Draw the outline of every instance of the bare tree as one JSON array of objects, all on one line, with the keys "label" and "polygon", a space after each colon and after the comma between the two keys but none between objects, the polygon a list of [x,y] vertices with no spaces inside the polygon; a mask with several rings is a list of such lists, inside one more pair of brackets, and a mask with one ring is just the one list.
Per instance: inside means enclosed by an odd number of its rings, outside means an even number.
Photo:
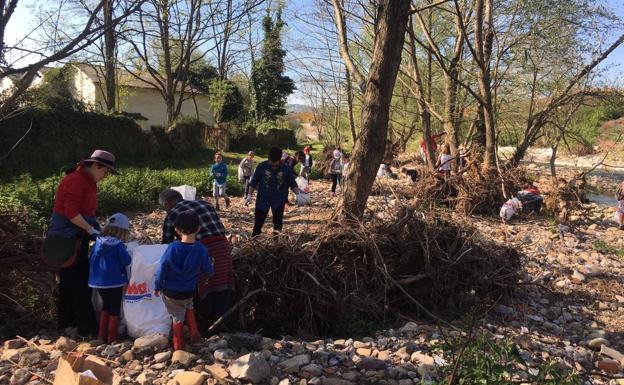
[{"label": "bare tree", "polygon": [[362,105],[361,122],[361,131],[353,151],[351,171],[347,179],[342,210],[343,217],[352,218],[361,218],[364,213],[369,195],[376,175],[376,171],[385,153],[388,130],[389,110],[393,90],[400,64],[409,13],[410,1],[406,0],[380,0],[376,6],[377,13],[376,38]]},{"label": "bare tree", "polygon": [[[87,12],[88,16],[80,30],[70,36],[65,36],[61,39],[43,42],[36,48],[29,47],[24,44],[26,38],[11,47],[5,43],[6,28],[19,2],[18,0],[12,0],[7,3],[0,1],[0,40],[1,44],[0,61],[4,66],[0,71],[0,80],[11,75],[20,75],[19,79],[14,86],[0,102],[0,118],[4,118],[16,108],[16,103],[32,83],[39,71],[45,66],[65,59],[81,51],[102,37],[108,29],[110,29],[140,9],[146,0],[140,0],[126,1],[120,9],[117,16],[110,18],[107,26],[97,21],[102,18],[101,14],[108,0],[98,1],[93,7],[89,7],[83,2],[79,3]],[[60,14],[68,10],[63,7],[68,3],[61,3],[61,7],[56,11]],[[28,60],[29,64],[20,65],[24,60]],[[63,28],[57,24],[57,28]],[[33,35],[33,31],[27,35]],[[40,25],[35,27],[36,31]]]}]

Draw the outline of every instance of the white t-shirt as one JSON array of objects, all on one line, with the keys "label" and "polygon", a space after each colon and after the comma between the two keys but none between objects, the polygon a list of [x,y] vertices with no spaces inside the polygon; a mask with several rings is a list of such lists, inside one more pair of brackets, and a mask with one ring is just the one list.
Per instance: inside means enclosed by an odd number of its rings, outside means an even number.
[{"label": "white t-shirt", "polygon": [[439,158],[440,162],[440,166],[439,170],[442,171],[450,171],[451,169],[452,164],[451,159],[453,158],[452,155],[448,154],[440,154]]}]

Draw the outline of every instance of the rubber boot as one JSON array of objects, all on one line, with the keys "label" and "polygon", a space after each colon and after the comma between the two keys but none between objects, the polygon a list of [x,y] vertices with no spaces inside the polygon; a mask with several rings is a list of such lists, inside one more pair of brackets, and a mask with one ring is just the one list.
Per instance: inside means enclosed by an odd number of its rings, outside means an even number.
[{"label": "rubber boot", "polygon": [[184,348],[184,337],[183,332],[184,324],[182,323],[173,323],[172,330],[173,328],[173,341],[174,351],[181,350],[185,349]]},{"label": "rubber boot", "polygon": [[186,312],[185,317],[189,331],[189,334],[191,343],[195,343],[200,342],[202,337],[199,332],[196,317],[193,309],[187,309]]},{"label": "rubber boot", "polygon": [[107,338],[108,328],[110,317],[108,312],[104,311],[102,311],[100,315],[99,326],[98,336],[97,339],[106,342]]},{"label": "rubber boot", "polygon": [[111,315],[109,319],[107,344],[111,344],[117,341],[118,337],[118,332],[119,316],[113,316]]}]

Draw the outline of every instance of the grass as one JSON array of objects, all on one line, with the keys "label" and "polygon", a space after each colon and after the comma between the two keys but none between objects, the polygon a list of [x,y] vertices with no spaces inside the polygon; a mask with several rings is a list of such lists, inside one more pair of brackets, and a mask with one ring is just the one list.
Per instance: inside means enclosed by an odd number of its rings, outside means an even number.
[{"label": "grass", "polygon": [[[186,184],[197,187],[197,198],[212,195],[212,181],[209,177],[209,167],[214,161],[214,151],[206,150],[185,158],[159,159],[139,159],[132,162],[121,163],[118,175],[107,178],[98,184],[98,215],[106,216],[116,212],[143,211],[151,210],[157,207],[158,194],[165,188]],[[30,174],[24,174],[8,180],[0,181],[0,210],[21,211],[27,209],[34,228],[44,229],[52,210],[56,188],[63,175],[62,171],[56,174],[34,179]],[[237,173],[238,163],[245,157],[247,153],[224,152],[224,160],[228,167],[227,189],[228,195],[240,197],[243,193],[243,187],[238,180]],[[317,154],[323,149],[321,144],[312,144],[312,153]],[[261,153],[256,156],[257,163],[267,159]],[[290,154],[294,153],[295,149],[286,149]]]},{"label": "grass", "polygon": [[620,257],[624,257],[624,248],[621,248],[611,245],[604,241],[600,240],[595,240],[592,245],[595,250],[601,253],[606,254],[612,254]]}]

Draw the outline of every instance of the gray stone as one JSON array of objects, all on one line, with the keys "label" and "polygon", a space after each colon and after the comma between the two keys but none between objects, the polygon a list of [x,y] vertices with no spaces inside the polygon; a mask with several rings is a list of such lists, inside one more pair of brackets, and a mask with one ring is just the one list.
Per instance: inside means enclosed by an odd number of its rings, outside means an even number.
[{"label": "gray stone", "polygon": [[230,373],[233,378],[243,380],[247,380],[253,383],[258,383],[270,376],[270,366],[261,355],[250,353],[238,358],[231,363],[228,368]]},{"label": "gray stone", "polygon": [[11,377],[10,380],[10,385],[23,385],[30,380],[31,375],[27,370],[23,369],[17,369]]},{"label": "gray stone", "polygon": [[77,342],[73,340],[63,336],[57,340],[55,344],[55,348],[63,352],[69,352],[74,350],[78,346]]},{"label": "gray stone", "polygon": [[384,361],[374,358],[368,357],[364,357],[357,363],[357,367],[360,369],[369,370],[379,370],[384,369],[386,365]]},{"label": "gray stone", "polygon": [[155,335],[150,335],[137,338],[134,342],[133,349],[138,350],[149,348],[153,350],[161,350],[167,348],[169,343],[168,339],[164,335],[158,334],[153,334]]},{"label": "gray stone", "polygon": [[306,365],[310,363],[310,357],[307,355],[299,355],[283,361],[278,364],[278,369],[286,373],[294,373],[298,372],[301,366]]},{"label": "gray stone", "polygon": [[36,365],[40,363],[46,359],[46,354],[35,348],[26,348],[20,352],[19,363],[21,366],[26,367]]},{"label": "gray stone", "polygon": [[323,367],[318,364],[312,363],[302,367],[300,371],[301,375],[308,378],[313,377],[318,377],[322,375],[323,371]]},{"label": "gray stone", "polygon": [[156,363],[160,363],[168,361],[171,357],[172,356],[172,352],[171,351],[168,351],[164,352],[158,353],[154,355],[154,360]]},{"label": "gray stone", "polygon": [[187,368],[194,362],[195,362],[199,357],[191,353],[182,350],[178,350],[173,353],[173,354],[171,359],[173,364],[179,364]]},{"label": "gray stone", "polygon": [[604,338],[596,338],[589,340],[587,343],[588,347],[594,350],[600,350],[603,345],[605,345],[609,346],[609,341]]},{"label": "gray stone", "polygon": [[19,339],[12,339],[4,342],[4,345],[3,343],[4,350],[14,349],[18,349],[24,346],[25,342]]},{"label": "gray stone", "polygon": [[225,361],[233,357],[234,355],[234,351],[230,349],[219,349],[214,351],[214,358],[219,361]]}]

